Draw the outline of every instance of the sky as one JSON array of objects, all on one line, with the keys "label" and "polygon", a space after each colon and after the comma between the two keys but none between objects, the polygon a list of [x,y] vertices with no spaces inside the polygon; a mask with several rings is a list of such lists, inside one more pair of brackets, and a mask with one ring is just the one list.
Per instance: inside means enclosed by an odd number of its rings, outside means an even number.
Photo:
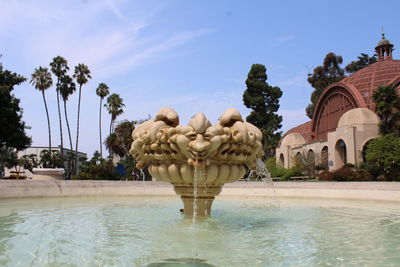
[{"label": "sky", "polygon": [[[79,149],[91,157],[94,151],[99,149],[99,131],[98,127],[99,99],[95,92],[99,83],[104,82],[110,87],[111,93],[118,93],[125,103],[124,112],[117,120],[137,120],[153,117],[161,107],[168,106],[176,110],[180,117],[181,124],[186,124],[194,114],[202,111],[213,124],[225,110],[231,107],[238,109],[244,118],[251,111],[243,105],[242,96],[245,89],[245,80],[252,64],[258,63],[266,65],[269,85],[280,87],[283,91],[279,112],[283,117],[282,132],[308,120],[303,109],[309,104],[312,89],[307,82],[307,76],[316,66],[321,65],[325,55],[331,51],[343,57],[343,67],[362,53],[373,54],[375,46],[381,38],[382,26],[388,39],[397,47],[400,43],[398,16],[400,1],[319,1],[255,1],[213,0],[199,1],[170,0],[146,1],[116,0],[34,0],[0,0],[0,51],[3,67],[23,75],[28,81],[15,88],[14,93],[20,99],[23,110],[23,119],[31,128],[26,131],[33,140],[32,146],[48,146],[46,115],[41,94],[29,82],[33,70],[40,66],[48,66],[54,57],[60,55],[67,59],[71,70],[80,62],[89,66],[92,78],[82,89],[81,123],[79,136]],[[55,86],[46,91],[50,114],[53,146],[60,143]],[[68,102],[68,112],[74,140],[75,140],[78,93],[74,93]],[[104,138],[108,133],[110,117],[104,107],[102,121]],[[64,146],[68,145],[68,136],[64,134]],[[393,58],[400,58],[396,49]],[[66,133],[65,122],[62,130]]]}]

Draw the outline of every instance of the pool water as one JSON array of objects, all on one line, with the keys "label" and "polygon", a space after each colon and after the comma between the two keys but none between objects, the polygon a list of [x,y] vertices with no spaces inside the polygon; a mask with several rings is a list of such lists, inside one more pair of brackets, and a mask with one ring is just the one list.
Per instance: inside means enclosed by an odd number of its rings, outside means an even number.
[{"label": "pool water", "polygon": [[379,203],[354,201],[292,200],[257,198],[216,199],[213,205],[213,213],[211,218],[195,221],[182,217],[179,211],[182,205],[178,198],[106,197],[84,197],[74,198],[41,198],[0,200],[0,266],[147,266],[151,267],[172,266],[363,266],[400,266],[400,205],[393,203]]}]

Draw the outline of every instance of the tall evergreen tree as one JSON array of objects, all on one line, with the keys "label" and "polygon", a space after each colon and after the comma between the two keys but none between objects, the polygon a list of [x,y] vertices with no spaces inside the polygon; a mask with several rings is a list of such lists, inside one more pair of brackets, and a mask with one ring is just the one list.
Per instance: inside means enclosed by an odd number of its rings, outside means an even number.
[{"label": "tall evergreen tree", "polygon": [[12,94],[13,88],[26,80],[23,76],[17,74],[3,68],[1,61],[0,63],[0,123],[1,127],[0,134],[0,145],[9,148],[13,148],[19,150],[25,149],[27,147],[31,144],[31,138],[26,135],[25,129],[27,128],[24,121],[22,121],[22,108],[19,106],[20,100]]},{"label": "tall evergreen tree", "polygon": [[386,86],[379,86],[374,92],[372,98],[375,103],[377,113],[381,120],[380,127],[380,133],[384,135],[392,133],[400,135],[400,97],[397,92],[397,89],[391,85]]},{"label": "tall evergreen tree", "polygon": [[47,117],[48,128],[49,142],[49,154],[51,154],[51,132],[49,114],[46,101],[45,94],[45,90],[46,90],[52,86],[52,79],[51,74],[46,67],[40,67],[35,69],[33,74],[31,75],[31,79],[30,83],[37,89],[41,91],[44,103],[46,113]]},{"label": "tall evergreen tree", "polygon": [[319,66],[314,69],[313,74],[309,74],[308,81],[314,89],[311,95],[311,104],[308,105],[306,109],[306,113],[309,118],[313,117],[314,110],[317,103],[320,97],[326,88],[332,83],[337,82],[341,80],[345,77],[344,71],[340,66],[343,61],[342,57],[335,54],[331,52],[326,55],[323,62],[323,66]]},{"label": "tall evergreen tree", "polygon": [[96,94],[100,97],[100,101],[99,116],[99,123],[100,149],[100,156],[102,159],[102,136],[101,117],[102,105],[102,101],[109,93],[109,87],[104,83],[100,83],[97,88],[96,90]]},{"label": "tall evergreen tree", "polygon": [[53,60],[50,64],[51,70],[53,74],[57,77],[56,88],[57,103],[59,122],[60,137],[61,153],[61,159],[63,159],[64,153],[63,135],[62,126],[62,120],[60,104],[60,89],[61,81],[62,77],[66,74],[69,69],[66,59],[60,56],[56,56],[58,57],[53,58]]},{"label": "tall evergreen tree", "polygon": [[377,58],[375,54],[371,57],[368,56],[370,55],[363,53],[362,52],[360,56],[358,56],[358,60],[350,62],[348,65],[346,65],[345,69],[347,73],[351,74],[355,72],[376,62],[377,62]]},{"label": "tall evergreen tree", "polygon": [[79,96],[78,101],[77,122],[77,127],[76,142],[75,147],[76,145],[75,154],[75,173],[77,173],[78,153],[79,130],[80,114],[81,96],[82,86],[88,82],[90,78],[91,79],[89,67],[84,64],[79,64],[75,67],[75,71],[73,76],[76,80],[79,85]]},{"label": "tall evergreen tree", "polygon": [[275,86],[271,86],[266,82],[267,78],[266,69],[264,65],[260,64],[253,64],[246,80],[247,89],[244,91],[243,98],[244,105],[248,108],[252,109],[252,113],[245,119],[256,126],[262,131],[263,137],[262,143],[267,156],[272,156],[281,136],[281,132],[277,132],[281,127],[282,117],[276,113],[280,107],[279,100],[282,95],[282,92],[280,88]]}]

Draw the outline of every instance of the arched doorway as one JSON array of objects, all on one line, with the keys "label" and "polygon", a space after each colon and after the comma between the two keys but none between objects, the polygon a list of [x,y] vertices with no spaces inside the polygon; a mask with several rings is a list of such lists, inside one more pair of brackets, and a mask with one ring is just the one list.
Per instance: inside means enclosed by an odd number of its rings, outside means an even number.
[{"label": "arched doorway", "polygon": [[284,157],[283,153],[281,153],[279,159],[279,163],[280,167],[284,167]]},{"label": "arched doorway", "polygon": [[347,150],[345,142],[341,139],[339,140],[338,140],[335,146],[336,160],[336,167],[339,168],[346,164],[347,164]]},{"label": "arched doorway", "polygon": [[323,168],[328,169],[328,146],[324,146],[322,149],[321,154],[321,163],[322,167],[325,167]]},{"label": "arched doorway", "polygon": [[313,150],[311,149],[309,149],[307,153],[307,156],[310,158],[315,158],[315,155]]},{"label": "arched doorway", "polygon": [[301,166],[302,164],[302,156],[301,152],[297,152],[294,158],[293,162],[293,166]]}]

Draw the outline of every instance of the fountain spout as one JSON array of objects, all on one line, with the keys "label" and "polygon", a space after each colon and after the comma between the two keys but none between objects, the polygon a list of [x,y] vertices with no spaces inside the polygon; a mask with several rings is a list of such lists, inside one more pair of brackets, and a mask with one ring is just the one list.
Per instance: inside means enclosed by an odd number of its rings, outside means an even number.
[{"label": "fountain spout", "polygon": [[178,125],[179,118],[176,112],[170,108],[162,108],[157,114],[155,120],[147,121],[138,126],[132,133],[133,140],[130,152],[137,162],[137,167],[141,169],[148,167],[149,172],[155,179],[173,183],[175,192],[180,196],[184,205],[184,214],[188,216],[196,216],[211,215],[211,205],[214,199],[220,192],[224,183],[235,181],[243,177],[247,169],[255,168],[257,162],[264,154],[261,143],[262,134],[260,130],[252,124],[244,122],[239,112],[234,109],[229,109],[223,113],[219,121],[213,126],[203,113],[196,114],[190,121],[187,126]]}]

